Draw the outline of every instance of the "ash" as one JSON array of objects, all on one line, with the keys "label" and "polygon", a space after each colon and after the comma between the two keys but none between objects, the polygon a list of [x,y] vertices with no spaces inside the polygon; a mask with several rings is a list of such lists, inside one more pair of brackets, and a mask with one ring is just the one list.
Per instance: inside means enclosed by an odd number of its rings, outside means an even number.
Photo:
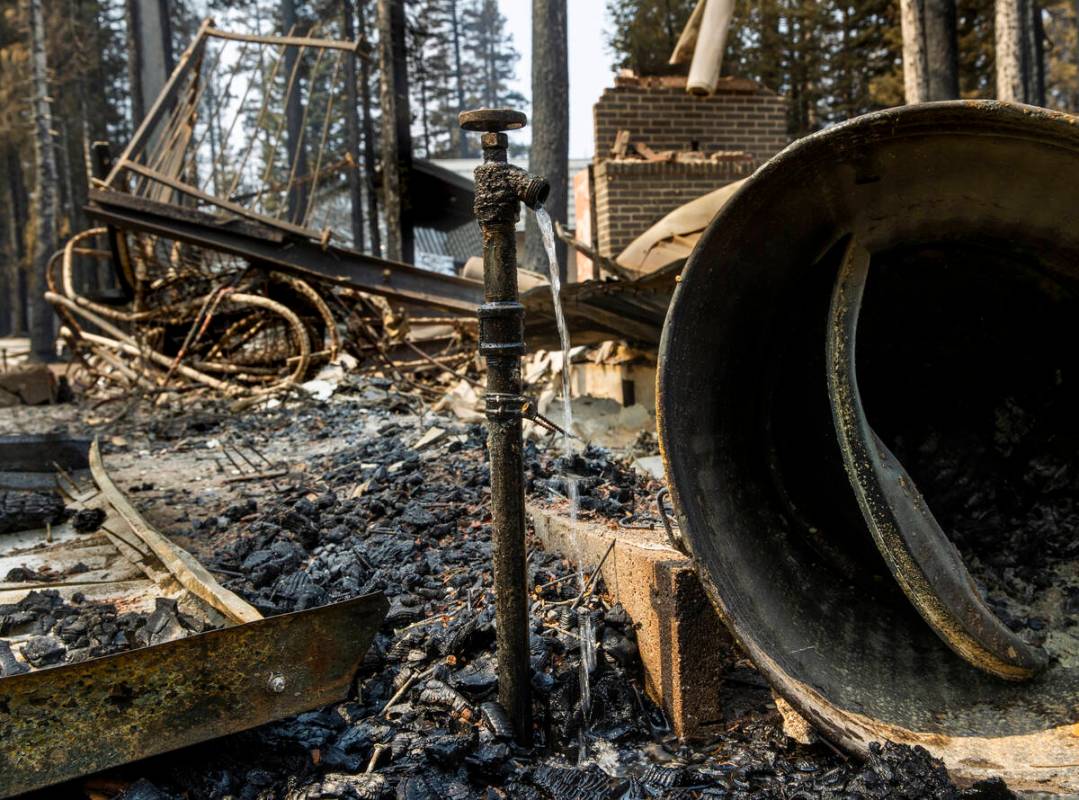
[{"label": "ash", "polygon": [[[621,608],[602,602],[602,585],[579,603],[593,618],[598,645],[590,714],[581,712],[576,571],[570,563],[533,545],[527,568],[532,593],[531,638],[536,744],[530,751],[515,746],[506,713],[497,702],[489,495],[484,429],[418,411],[384,384],[373,382],[323,402],[236,416],[211,408],[190,408],[172,418],[158,412],[148,429],[156,443],[209,439],[274,442],[303,459],[290,483],[258,495],[254,485],[238,485],[229,496],[189,496],[183,501],[199,514],[175,534],[227,585],[268,615],[309,608],[373,591],[384,591],[392,607],[362,666],[348,701],[250,731],[113,770],[108,777],[128,782],[127,800],[163,800],[174,797],[303,800],[327,798],[609,800],[656,798],[820,798],[1014,798],[999,781],[960,791],[950,783],[942,765],[919,748],[876,744],[867,761],[849,760],[823,744],[801,745],[786,737],[768,686],[738,653],[721,690],[728,697],[725,733],[705,746],[688,746],[675,738],[663,713],[645,695],[632,622]],[[534,496],[560,503],[565,469],[581,477],[584,514],[654,522],[653,482],[640,478],[603,450],[589,448],[566,463],[552,458],[558,449],[526,444],[527,483]],[[416,441],[436,427],[442,430],[432,444],[417,448]],[[581,738],[588,756],[579,758]]]},{"label": "ash", "polygon": [[9,640],[0,640],[0,678],[21,674],[33,668],[41,668],[106,656],[149,645],[159,644],[211,629],[211,624],[196,614],[185,613],[174,599],[156,597],[154,609],[150,612],[130,611],[119,613],[113,604],[87,601],[77,592],[70,603],[64,602],[56,590],[34,590],[17,603],[0,605],[0,636],[8,637],[17,644],[22,660],[16,658]]},{"label": "ash", "polygon": [[932,429],[922,435],[907,457],[933,511],[960,552],[988,605],[1007,626],[1033,645],[1042,646],[1061,667],[1079,667],[1079,509],[1079,433],[1072,418],[1076,392],[1059,390],[1042,397],[1006,398],[987,416],[982,430],[949,432]]}]

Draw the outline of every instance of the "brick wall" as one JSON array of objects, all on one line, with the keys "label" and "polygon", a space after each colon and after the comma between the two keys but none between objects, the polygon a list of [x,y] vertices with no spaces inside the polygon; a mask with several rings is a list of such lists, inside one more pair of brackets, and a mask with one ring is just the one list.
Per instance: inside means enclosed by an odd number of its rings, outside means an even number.
[{"label": "brick wall", "polygon": [[596,220],[596,242],[601,255],[615,257],[636,238],[669,212],[690,201],[750,174],[754,166],[752,162],[737,163],[709,161],[693,162],[653,162],[634,160],[607,160],[597,164],[594,169]]},{"label": "brick wall", "polygon": [[[788,144],[785,99],[745,79],[725,79],[716,94],[706,98],[688,94],[677,79],[620,79],[615,87],[606,90],[594,108],[596,162],[594,167],[595,243],[600,254],[614,258],[633,240],[673,209],[745,176]],[[608,158],[619,130],[630,130],[630,142],[642,142],[655,151],[699,150],[706,155],[720,151],[744,151],[749,161],[716,161],[666,162]]]},{"label": "brick wall", "polygon": [[628,80],[620,79],[615,87],[606,89],[594,108],[595,153],[598,158],[607,158],[619,130],[630,130],[632,141],[642,141],[654,150],[700,150],[707,153],[723,150],[745,150],[762,163],[787,145],[785,99],[751,81],[740,79],[725,79],[713,96],[703,97],[689,94],[676,82],[651,82],[646,78]]}]

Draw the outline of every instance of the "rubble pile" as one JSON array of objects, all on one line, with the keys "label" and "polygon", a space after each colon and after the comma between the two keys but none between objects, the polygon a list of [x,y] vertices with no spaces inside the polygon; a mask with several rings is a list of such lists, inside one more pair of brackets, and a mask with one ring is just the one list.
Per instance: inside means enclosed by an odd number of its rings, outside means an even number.
[{"label": "rubble pile", "polygon": [[139,647],[171,641],[193,633],[201,633],[213,627],[204,620],[181,610],[175,600],[157,597],[153,611],[118,611],[114,604],[88,601],[78,592],[66,603],[55,590],[30,591],[19,603],[0,605],[0,636],[18,637],[18,648],[26,664],[17,660],[8,641],[0,640],[0,677],[21,674],[31,668],[41,668],[111,655]]},{"label": "rubble pile", "polygon": [[[126,768],[130,798],[211,797],[312,799],[317,798],[540,798],[774,798],[1013,797],[1002,787],[981,787],[960,793],[925,751],[888,745],[863,764],[848,761],[822,744],[801,745],[788,738],[764,682],[742,660],[737,688],[742,702],[730,704],[727,733],[705,748],[690,747],[674,737],[662,712],[644,695],[632,622],[621,608],[603,603],[601,586],[583,598],[574,568],[559,556],[534,549],[528,557],[536,747],[524,751],[511,740],[509,720],[498,702],[490,566],[491,534],[483,428],[425,413],[418,428],[416,411],[384,388],[367,386],[351,397],[232,419],[234,434],[271,436],[289,441],[342,440],[337,450],[309,457],[301,472],[309,478],[258,500],[238,495],[222,499],[191,524],[189,538],[214,552],[205,562],[236,592],[267,614],[284,613],[372,591],[385,592],[391,610],[363,665],[350,701]],[[529,491],[558,501],[565,468],[582,478],[583,513],[617,519],[650,513],[650,484],[601,449],[589,448],[565,462],[528,443],[525,460]],[[578,611],[591,614],[597,642],[589,714],[582,703]],[[215,435],[215,422],[207,421],[203,435]]]},{"label": "rubble pile", "polygon": [[594,515],[601,518],[660,525],[653,512],[652,498],[661,485],[656,481],[647,479],[602,448],[590,445],[583,450],[546,461],[541,469],[545,476],[534,479],[530,490],[545,489],[550,498],[567,497],[566,475],[576,479],[582,516]]},{"label": "rubble pile", "polygon": [[1010,628],[1032,644],[1044,647],[1062,665],[1079,664],[1079,631],[1075,616],[1079,609],[1079,512],[1079,459],[1076,448],[1079,441],[1070,410],[1075,402],[1074,392],[1060,388],[1043,398],[1010,398],[982,417],[985,430],[943,430],[933,427],[916,436],[907,456],[932,509],[961,553],[990,608]]}]

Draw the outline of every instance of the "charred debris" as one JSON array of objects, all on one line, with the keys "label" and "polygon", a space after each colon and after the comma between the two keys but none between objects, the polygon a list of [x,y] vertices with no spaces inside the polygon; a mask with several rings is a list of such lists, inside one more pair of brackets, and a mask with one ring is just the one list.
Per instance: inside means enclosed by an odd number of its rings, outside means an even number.
[{"label": "charred debris", "polygon": [[[522,355],[554,344],[554,307],[546,284],[519,294],[513,234],[518,201],[540,202],[542,179],[505,170],[506,130],[523,125],[523,115],[487,109],[463,121],[484,132],[489,182],[471,195],[485,229],[487,284],[358,253],[336,235],[331,212],[320,207],[319,183],[342,167],[320,153],[304,186],[270,154],[266,171],[203,157],[205,75],[234,44],[341,60],[349,43],[236,36],[205,24],[152,109],[116,160],[101,147],[90,211],[102,226],[76,234],[50,264],[48,298],[60,318],[71,369],[5,367],[4,404],[56,402],[73,390],[81,399],[76,413],[51,405],[30,428],[66,432],[0,446],[0,679],[0,796],[53,785],[94,798],[140,800],[197,797],[250,800],[522,798],[526,800],[1016,798],[999,777],[954,784],[942,762],[924,749],[875,737],[843,752],[781,701],[744,651],[731,643],[718,686],[723,717],[709,740],[683,741],[646,689],[635,620],[615,601],[596,564],[542,548],[524,519],[524,498],[565,513],[575,497],[581,519],[611,526],[663,529],[662,480],[630,463],[659,451],[647,412],[616,453],[585,441],[569,456],[555,446],[561,430],[549,417],[563,359],[610,364],[640,356],[651,365],[682,258],[640,278],[608,265],[616,278],[574,285],[563,299],[575,341],[587,346],[616,337],[633,344]],[[927,488],[995,621],[1031,647],[1075,639],[1074,454],[1061,453],[1053,431],[1066,426],[1067,390],[1048,398],[1021,397],[984,409],[993,431],[937,430],[925,420],[896,436],[896,450]],[[95,297],[79,289],[79,268],[101,259],[115,268],[115,289]],[[971,460],[969,435],[994,444],[981,455],[1013,476],[1003,487]],[[812,618],[825,630],[844,625],[835,610]],[[68,737],[65,761],[48,744],[61,727]],[[296,100],[262,97],[260,117]],[[806,448],[779,465],[804,474]],[[649,162],[669,160],[637,142],[636,152]],[[699,404],[709,388],[683,394],[678,402]],[[39,454],[34,468],[16,464],[29,447]],[[680,380],[703,370],[681,361]],[[700,407],[681,409],[699,426]],[[788,512],[806,498],[783,497]]]},{"label": "charred debris", "polygon": [[[787,737],[766,684],[744,658],[735,655],[721,690],[732,699],[726,735],[703,746],[686,745],[672,735],[664,713],[643,693],[633,622],[619,607],[606,605],[602,581],[582,598],[571,564],[559,555],[529,547],[529,645],[536,743],[528,750],[513,743],[511,722],[498,702],[488,484],[483,428],[429,412],[421,429],[417,413],[393,387],[376,379],[358,384],[326,401],[310,401],[237,417],[224,412],[219,400],[174,416],[140,407],[105,448],[107,459],[130,465],[135,448],[154,451],[161,478],[132,484],[140,504],[182,506],[186,519],[173,534],[235,595],[268,617],[316,607],[377,591],[386,595],[390,608],[343,701],[258,728],[79,780],[68,788],[101,797],[462,798],[1012,797],[1003,786],[988,784],[961,791],[950,783],[941,765],[922,750],[885,744],[864,763],[840,755],[825,744],[800,745]],[[3,634],[20,640],[3,653],[4,676],[144,646],[206,629],[183,605],[161,600],[142,613],[45,586],[2,608]],[[594,447],[565,464],[530,442],[525,449],[527,491],[559,504],[565,469],[580,475],[585,518],[619,520],[631,512],[658,525],[651,500],[657,485]],[[220,449],[293,453],[286,476],[230,484],[227,493],[168,483],[166,464],[182,454],[207,450],[208,441]],[[597,642],[590,715],[581,715],[577,606],[593,616]],[[79,537],[90,536],[101,521],[75,510]],[[325,454],[309,454],[311,441],[342,443]],[[444,432],[437,440],[418,444],[435,426]],[[579,761],[581,736],[588,743],[589,758]]]}]

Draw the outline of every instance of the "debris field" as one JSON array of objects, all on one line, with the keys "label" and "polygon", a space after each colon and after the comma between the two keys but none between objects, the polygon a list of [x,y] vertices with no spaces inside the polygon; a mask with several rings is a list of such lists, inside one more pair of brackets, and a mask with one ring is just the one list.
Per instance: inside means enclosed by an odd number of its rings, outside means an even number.
[{"label": "debris field", "polygon": [[[496,700],[488,471],[483,428],[423,410],[381,378],[350,382],[327,401],[309,400],[234,415],[219,401],[199,401],[182,409],[140,407],[99,435],[125,489],[155,523],[198,557],[223,584],[268,616],[309,608],[369,592],[383,591],[392,605],[346,702],[240,734],[122,767],[82,781],[82,789],[125,798],[625,798],[994,798],[1015,796],[997,781],[961,790],[950,783],[942,766],[924,751],[884,743],[862,764],[820,742],[802,746],[786,736],[770,690],[746,659],[735,653],[724,685],[727,731],[715,741],[689,745],[674,738],[663,712],[643,692],[633,623],[620,607],[605,604],[602,580],[584,593],[574,566],[561,555],[532,548],[528,562],[536,743],[528,752],[512,742],[510,722]],[[30,633],[24,656],[35,668],[121,650],[200,630],[198,622],[164,600],[150,613],[127,613],[90,601],[62,601],[46,587],[0,613],[0,625]],[[579,479],[582,516],[655,523],[655,482],[638,476],[608,452],[593,446],[567,460],[556,441],[525,444],[526,480],[531,496],[563,504],[567,471]],[[285,475],[226,483],[193,478],[192,462],[231,475],[229,448],[288,464]],[[580,615],[591,615],[596,644],[587,702],[582,702]],[[15,662],[0,651],[0,669]]]}]

